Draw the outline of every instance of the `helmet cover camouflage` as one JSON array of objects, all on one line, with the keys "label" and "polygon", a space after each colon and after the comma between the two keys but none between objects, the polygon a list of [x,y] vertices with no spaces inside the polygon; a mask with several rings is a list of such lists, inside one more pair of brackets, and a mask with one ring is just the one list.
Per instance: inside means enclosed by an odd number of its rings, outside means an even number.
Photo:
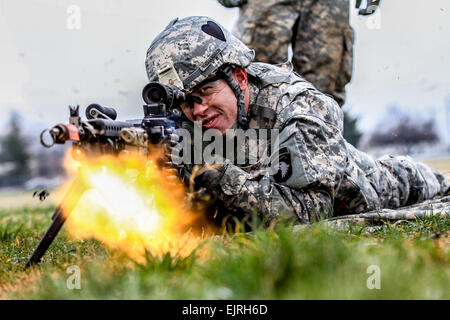
[{"label": "helmet cover camouflage", "polygon": [[160,81],[160,75],[172,65],[182,83],[182,89],[188,92],[218,70],[221,66],[229,64],[245,68],[250,64],[254,57],[254,51],[250,49],[223,27],[212,19],[208,17],[193,16],[181,19],[174,19],[154,40],[149,47],[145,61],[147,74],[149,81]]}]

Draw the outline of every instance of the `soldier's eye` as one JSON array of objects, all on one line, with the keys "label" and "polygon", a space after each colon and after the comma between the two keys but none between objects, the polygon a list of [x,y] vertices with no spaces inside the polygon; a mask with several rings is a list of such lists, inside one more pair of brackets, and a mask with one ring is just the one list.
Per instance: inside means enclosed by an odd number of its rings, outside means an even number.
[{"label": "soldier's eye", "polygon": [[200,91],[199,89],[201,95],[203,96],[207,95],[211,93],[211,89],[214,87],[210,86],[206,86],[201,88],[200,87]]},{"label": "soldier's eye", "polygon": [[194,105],[194,103],[202,104],[203,102],[201,98],[197,96],[189,95],[188,97],[187,95],[186,101],[181,103],[182,108],[184,109],[188,108],[193,109]]}]

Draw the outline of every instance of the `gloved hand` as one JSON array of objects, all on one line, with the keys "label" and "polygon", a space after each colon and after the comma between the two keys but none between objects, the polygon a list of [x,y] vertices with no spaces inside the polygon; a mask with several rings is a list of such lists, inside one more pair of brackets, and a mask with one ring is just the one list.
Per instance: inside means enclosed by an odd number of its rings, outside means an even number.
[{"label": "gloved hand", "polygon": [[168,166],[178,165],[181,164],[181,150],[180,136],[174,132],[174,133],[170,134],[169,139],[165,141],[164,148],[165,148],[164,157],[164,163]]},{"label": "gloved hand", "polygon": [[213,193],[217,192],[221,180],[224,174],[226,169],[226,165],[215,164],[211,165],[205,163],[203,166],[193,171],[192,176],[194,184],[194,189],[204,188]]},{"label": "gloved hand", "polygon": [[[382,0],[367,0],[367,4],[366,8],[361,8],[358,13],[360,15],[369,15],[374,13],[378,7],[381,1]],[[356,3],[355,7],[358,9],[360,8],[362,0],[357,0]]]},{"label": "gloved hand", "polygon": [[167,181],[172,182],[180,180],[180,170],[183,166],[181,162],[181,153],[180,155],[181,150],[180,137],[176,133],[172,133],[169,137],[169,139],[165,142],[164,147],[164,155],[161,160],[161,164],[163,168],[167,175]]},{"label": "gloved hand", "polygon": [[240,7],[241,6],[247,3],[247,0],[218,0],[218,2],[222,4],[224,6],[228,8]]}]

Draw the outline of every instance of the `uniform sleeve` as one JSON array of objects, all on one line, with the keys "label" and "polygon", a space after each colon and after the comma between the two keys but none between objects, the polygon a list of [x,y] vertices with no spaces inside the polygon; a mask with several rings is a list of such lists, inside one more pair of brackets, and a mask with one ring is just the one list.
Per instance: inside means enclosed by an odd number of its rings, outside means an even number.
[{"label": "uniform sleeve", "polygon": [[[347,158],[346,148],[339,126],[329,121],[324,117],[317,110],[327,113],[327,105],[330,101],[328,97],[320,95],[313,97],[308,94],[296,98],[279,116],[290,115],[281,127],[279,134],[279,167],[282,173],[272,174],[270,169],[257,175],[253,172],[248,172],[230,163],[225,164],[224,173],[219,183],[220,189],[217,195],[226,207],[239,209],[249,213],[255,210],[264,218],[272,219],[281,218],[297,218],[301,224],[316,221],[332,215],[334,197],[344,174]],[[308,102],[308,108],[313,107],[314,113],[301,108]]]}]

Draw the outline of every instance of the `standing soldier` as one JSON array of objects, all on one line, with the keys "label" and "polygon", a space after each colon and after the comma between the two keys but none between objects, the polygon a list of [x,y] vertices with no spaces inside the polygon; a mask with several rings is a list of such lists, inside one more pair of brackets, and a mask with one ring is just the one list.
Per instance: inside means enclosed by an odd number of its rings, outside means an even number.
[{"label": "standing soldier", "polygon": [[[351,79],[352,73],[354,32],[349,23],[349,0],[217,0],[226,7],[239,7],[239,17],[233,34],[256,52],[255,61],[277,64],[288,61],[288,46],[292,44],[294,70],[298,72],[321,92],[332,95],[341,107],[345,102],[345,86]],[[359,14],[366,15],[373,13],[379,4],[381,0],[367,0],[367,8],[359,9]],[[357,0],[355,7],[359,8],[362,0]]]}]

